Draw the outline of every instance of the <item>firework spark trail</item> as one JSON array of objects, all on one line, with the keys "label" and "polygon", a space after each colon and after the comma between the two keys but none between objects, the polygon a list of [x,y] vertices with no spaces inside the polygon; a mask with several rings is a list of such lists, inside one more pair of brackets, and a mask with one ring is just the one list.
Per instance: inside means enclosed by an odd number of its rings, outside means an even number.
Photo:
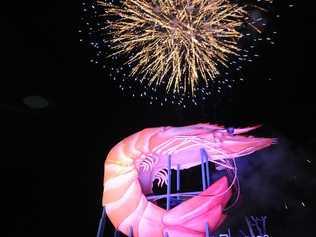
[{"label": "firework spark trail", "polygon": [[113,45],[114,53],[109,56],[124,54],[131,55],[126,63],[133,66],[130,76],[141,75],[140,81],[147,80],[149,85],[160,85],[165,83],[167,92],[185,92],[190,91],[193,95],[197,84],[202,80],[207,85],[210,79],[214,81],[219,73],[218,64],[228,67],[229,56],[239,54],[238,41],[243,35],[239,30],[247,17],[247,13],[244,6],[232,3],[228,0],[158,0],[153,2],[145,0],[124,0],[121,6],[105,2],[99,2],[104,8],[104,12],[108,19],[106,29],[113,36],[110,41]]}]

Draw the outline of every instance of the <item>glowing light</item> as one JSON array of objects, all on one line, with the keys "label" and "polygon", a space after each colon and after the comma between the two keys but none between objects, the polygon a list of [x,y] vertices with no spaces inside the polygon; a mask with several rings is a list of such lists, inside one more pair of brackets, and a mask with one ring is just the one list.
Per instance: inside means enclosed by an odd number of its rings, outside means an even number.
[{"label": "glowing light", "polygon": [[167,92],[190,92],[194,94],[197,85],[201,80],[207,85],[210,79],[215,80],[219,73],[219,64],[228,67],[229,55],[239,55],[238,41],[243,35],[239,29],[247,18],[245,7],[226,0],[215,0],[211,1],[205,0],[161,0],[157,1],[135,0],[124,0],[121,6],[110,3],[100,2],[108,19],[106,30],[110,31],[113,36],[111,42],[115,51],[111,56],[115,56],[119,54],[126,54],[131,55],[125,64],[133,65],[130,76],[141,75],[138,80],[147,81],[149,85],[165,85]]},{"label": "glowing light", "polygon": [[[132,227],[135,231],[132,235],[136,237],[143,236],[162,237],[162,233],[168,232],[172,236],[192,236],[192,232],[197,236],[201,236],[209,230],[213,233],[217,230],[224,217],[224,212],[232,208],[237,203],[240,191],[235,158],[245,156],[274,144],[274,139],[268,138],[259,138],[243,135],[257,128],[259,126],[231,129],[226,129],[222,126],[207,124],[196,124],[191,126],[179,127],[160,127],[145,129],[127,137],[112,148],[105,161],[104,168],[105,172],[104,179],[103,206],[105,207],[107,216],[116,229],[127,235]],[[186,170],[198,165],[201,164],[203,192],[180,192],[180,184],[177,183],[177,193],[171,193],[171,169]],[[261,231],[257,226],[262,226],[262,231],[265,231],[266,216],[246,218],[249,232],[253,233]],[[227,174],[210,185],[210,174],[207,167],[209,160],[220,170],[226,169]],[[153,195],[153,181],[158,181],[158,186],[167,185],[167,195]],[[156,205],[161,198],[167,198],[167,210]],[[179,197],[181,203],[169,210],[171,203],[172,197]],[[236,199],[230,202],[234,187]],[[233,179],[229,183],[227,175]],[[196,154],[201,153],[201,158]],[[206,223],[208,228],[204,228]]]}]

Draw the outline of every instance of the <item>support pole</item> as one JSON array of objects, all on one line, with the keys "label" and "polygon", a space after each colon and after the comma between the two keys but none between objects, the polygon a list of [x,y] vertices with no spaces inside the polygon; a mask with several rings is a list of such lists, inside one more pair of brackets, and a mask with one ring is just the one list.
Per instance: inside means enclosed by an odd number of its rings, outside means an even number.
[{"label": "support pole", "polygon": [[168,158],[168,172],[167,187],[167,203],[166,207],[167,205],[166,209],[169,210],[170,208],[170,202],[171,186],[171,155],[169,155]]},{"label": "support pole", "polygon": [[204,160],[203,150],[201,148],[200,155],[201,153],[200,159],[201,157],[201,170],[202,178],[202,182],[203,192],[206,188],[206,183],[205,170],[204,165],[205,167]]},{"label": "support pole", "polygon": [[98,229],[96,237],[102,237],[104,236],[104,232],[106,221],[106,214],[105,207],[103,207],[102,214],[102,215],[99,222]]},{"label": "support pole", "polygon": [[206,179],[207,187],[210,186],[211,181],[210,176],[209,164],[208,159],[208,155],[204,148],[202,148],[201,151],[201,155],[204,156],[204,162],[206,170]]},{"label": "support pole", "polygon": [[[200,194],[200,191],[196,191],[198,192],[190,192],[176,193],[170,194],[170,198],[179,196],[188,197],[193,197]],[[146,196],[147,200],[152,201],[156,201],[160,199],[167,198],[168,195],[166,194],[162,195],[156,195]]]},{"label": "support pole", "polygon": [[[180,166],[178,163],[177,168],[177,174],[176,178],[177,176],[176,182],[177,180],[176,187],[176,192],[179,193],[180,191],[180,182],[181,184],[180,175]],[[179,194],[177,197],[178,201],[180,198]]]},{"label": "support pole", "polygon": [[205,225],[205,237],[210,237],[209,228],[208,222],[206,222]]},{"label": "support pole", "polygon": [[117,230],[115,230],[114,235],[114,237],[120,237],[120,232]]},{"label": "support pole", "polygon": [[133,228],[131,226],[130,228],[128,237],[133,237]]}]

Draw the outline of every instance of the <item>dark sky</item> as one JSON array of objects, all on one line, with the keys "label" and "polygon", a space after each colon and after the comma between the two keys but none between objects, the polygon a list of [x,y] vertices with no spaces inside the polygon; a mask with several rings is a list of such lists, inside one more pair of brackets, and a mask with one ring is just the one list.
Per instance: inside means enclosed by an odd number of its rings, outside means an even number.
[{"label": "dark sky", "polygon": [[[5,219],[2,236],[94,236],[99,212],[104,156],[114,144],[124,137],[145,127],[171,125],[179,126],[200,122],[215,122],[227,125],[239,126],[263,122],[266,128],[261,131],[266,135],[279,134],[306,151],[314,153],[316,144],[315,133],[316,106],[314,98],[315,94],[313,85],[314,75],[315,24],[313,8],[305,2],[296,2],[294,8],[288,9],[289,2],[276,4],[281,17],[275,27],[279,34],[274,47],[260,47],[261,58],[248,66],[247,75],[251,79],[223,99],[213,98],[206,102],[185,109],[172,106],[149,105],[145,99],[134,99],[124,96],[108,79],[104,72],[98,66],[88,63],[93,51],[79,42],[78,27],[80,23],[80,2],[70,1],[7,1],[1,4],[1,70],[2,74],[0,90],[1,134],[1,199],[1,214]],[[23,102],[23,98],[38,94],[48,100],[49,107],[39,110],[30,110]],[[272,81],[261,80],[272,75]],[[309,168],[309,174],[316,172],[315,168]],[[303,221],[299,225],[303,226]]]}]

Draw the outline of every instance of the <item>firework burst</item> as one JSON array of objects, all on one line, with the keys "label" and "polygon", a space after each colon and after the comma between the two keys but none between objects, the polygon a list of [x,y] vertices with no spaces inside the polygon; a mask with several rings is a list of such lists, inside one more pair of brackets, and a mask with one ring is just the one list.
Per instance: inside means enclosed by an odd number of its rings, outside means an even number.
[{"label": "firework burst", "polygon": [[190,92],[194,94],[197,84],[203,83],[207,86],[210,80],[215,80],[219,73],[219,64],[227,67],[230,56],[239,54],[238,40],[243,36],[240,28],[247,18],[245,7],[227,0],[158,0],[154,1],[142,0],[125,0],[121,6],[105,2],[100,2],[104,9],[107,20],[106,30],[112,35],[111,42],[114,53],[110,56],[122,54],[129,55],[126,64],[132,65],[130,76],[138,76],[139,80],[145,81],[151,86],[165,85],[167,92]]}]

